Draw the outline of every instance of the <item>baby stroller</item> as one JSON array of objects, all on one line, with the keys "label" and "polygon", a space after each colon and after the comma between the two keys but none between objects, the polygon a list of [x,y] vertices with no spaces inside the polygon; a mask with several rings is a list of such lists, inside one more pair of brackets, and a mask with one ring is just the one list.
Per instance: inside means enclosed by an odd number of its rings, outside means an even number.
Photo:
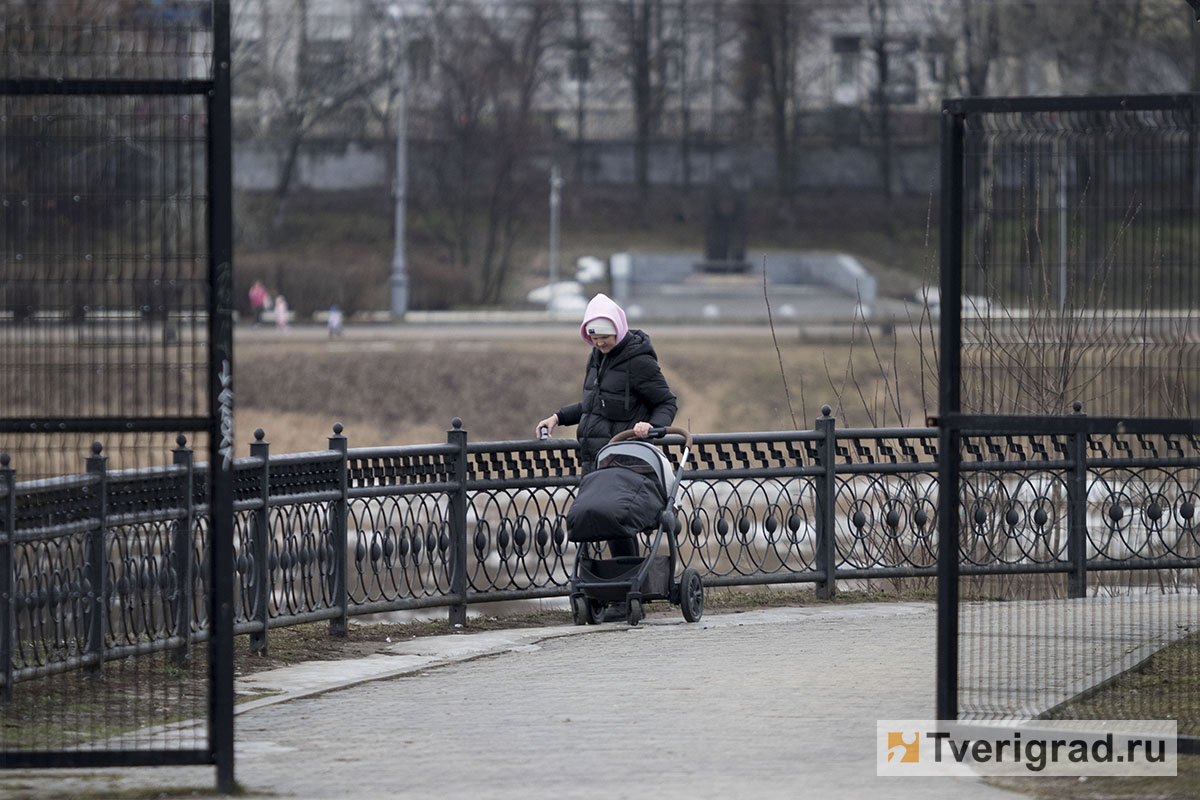
[{"label": "baby stroller", "polygon": [[[648,439],[659,439],[668,433],[684,435],[684,450],[677,472],[659,448],[646,439],[635,439],[632,429],[615,435],[598,453],[597,468],[583,477],[567,519],[568,539],[578,544],[571,579],[571,610],[576,625],[604,622],[609,605],[624,604],[627,623],[637,625],[644,617],[644,604],[653,600],[666,600],[681,607],[686,622],[697,622],[703,614],[704,592],[699,572],[690,567],[683,570],[677,583],[674,578],[678,554],[677,534],[680,530],[676,501],[691,442],[691,433],[679,427],[652,428]],[[600,544],[607,542],[610,550],[625,540],[624,550],[638,551],[639,535],[656,531],[645,555],[612,555],[602,558]],[[658,549],[665,534],[669,552],[659,556]]]}]

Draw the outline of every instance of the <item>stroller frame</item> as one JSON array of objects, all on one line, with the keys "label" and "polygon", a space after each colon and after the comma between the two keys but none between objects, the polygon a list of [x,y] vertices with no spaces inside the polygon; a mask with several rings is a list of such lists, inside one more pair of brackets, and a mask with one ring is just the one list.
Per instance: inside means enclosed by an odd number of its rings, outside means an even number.
[{"label": "stroller frame", "polygon": [[[677,515],[676,500],[690,452],[691,434],[682,427],[651,428],[648,437],[637,440],[654,449],[660,461],[659,476],[665,486],[670,477],[666,504],[659,516],[653,539],[643,555],[603,558],[584,554],[599,547],[599,542],[578,542],[570,582],[570,601],[574,624],[597,624],[606,621],[609,604],[625,603],[627,623],[635,627],[645,616],[645,603],[656,600],[665,600],[680,607],[687,622],[697,622],[703,614],[703,585],[698,571],[690,567],[683,570],[677,582],[674,577],[679,558],[677,536],[681,528]],[[684,436],[684,450],[677,470],[670,474],[670,463],[652,443],[668,434]],[[601,451],[598,460],[610,446],[636,437],[632,429],[616,434]],[[658,554],[664,534],[668,541],[667,555]]]}]

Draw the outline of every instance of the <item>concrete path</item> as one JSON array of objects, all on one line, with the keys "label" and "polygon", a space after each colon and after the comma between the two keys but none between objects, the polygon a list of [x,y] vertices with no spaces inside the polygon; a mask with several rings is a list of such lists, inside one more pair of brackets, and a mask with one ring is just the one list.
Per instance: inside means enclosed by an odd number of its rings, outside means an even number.
[{"label": "concrete path", "polygon": [[[1012,798],[1011,794],[968,778],[877,778],[875,763],[876,720],[933,716],[935,607],[931,604],[888,603],[770,610],[710,616],[693,626],[672,615],[649,619],[637,628],[615,623],[586,628],[564,627],[419,639],[395,645],[388,654],[348,662],[321,662],[252,675],[238,686],[260,697],[238,706],[236,780],[254,797],[297,798],[782,798]],[[213,768],[168,768],[0,773],[0,796],[50,798],[214,785]]]}]

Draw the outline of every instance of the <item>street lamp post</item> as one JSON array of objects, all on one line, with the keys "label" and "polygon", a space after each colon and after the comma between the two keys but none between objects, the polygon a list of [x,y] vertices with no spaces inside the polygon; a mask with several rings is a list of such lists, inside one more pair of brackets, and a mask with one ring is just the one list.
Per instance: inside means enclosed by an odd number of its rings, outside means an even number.
[{"label": "street lamp post", "polygon": [[549,297],[547,301],[548,308],[553,308],[558,277],[559,241],[559,226],[561,202],[561,191],[563,183],[559,168],[556,164],[552,166],[550,181],[550,232],[549,255]]}]

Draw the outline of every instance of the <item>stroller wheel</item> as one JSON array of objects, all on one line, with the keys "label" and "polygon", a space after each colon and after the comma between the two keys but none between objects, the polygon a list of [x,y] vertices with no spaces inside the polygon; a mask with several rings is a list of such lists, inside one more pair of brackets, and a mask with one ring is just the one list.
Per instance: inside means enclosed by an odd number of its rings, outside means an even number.
[{"label": "stroller wheel", "polygon": [[681,609],[685,620],[690,623],[698,622],[703,613],[704,603],[704,588],[698,571],[693,568],[686,568],[681,575],[679,591]]},{"label": "stroller wheel", "polygon": [[571,598],[571,605],[573,624],[581,626],[589,623],[588,604],[587,598],[582,595],[576,595]]},{"label": "stroller wheel", "polygon": [[644,612],[643,605],[640,599],[635,598],[631,598],[628,603],[627,621],[629,625],[634,626],[638,625],[640,621],[644,618]]},{"label": "stroller wheel", "polygon": [[594,625],[599,624],[605,621],[606,605],[603,600],[593,599],[586,599],[587,605],[587,622]]}]

